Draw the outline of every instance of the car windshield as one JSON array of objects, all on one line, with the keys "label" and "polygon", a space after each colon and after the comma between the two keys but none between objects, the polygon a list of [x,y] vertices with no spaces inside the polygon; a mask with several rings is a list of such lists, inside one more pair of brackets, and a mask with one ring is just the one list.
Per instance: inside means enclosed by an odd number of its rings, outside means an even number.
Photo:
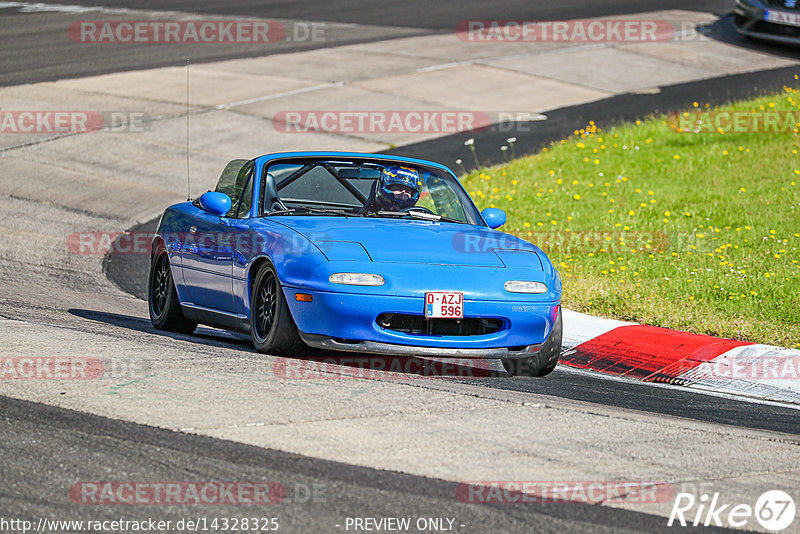
[{"label": "car windshield", "polygon": [[398,218],[410,218],[471,224],[483,224],[478,212],[459,182],[451,174],[435,168],[403,162],[381,160],[365,161],[304,160],[295,162],[280,161],[267,166],[265,174],[264,215],[329,215]]}]

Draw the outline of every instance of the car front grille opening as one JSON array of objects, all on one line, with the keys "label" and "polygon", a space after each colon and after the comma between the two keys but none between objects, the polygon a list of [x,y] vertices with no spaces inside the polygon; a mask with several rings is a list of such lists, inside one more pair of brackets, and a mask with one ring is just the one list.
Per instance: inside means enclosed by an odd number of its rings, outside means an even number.
[{"label": "car front grille opening", "polygon": [[800,38],[800,27],[777,24],[764,21],[758,21],[749,28],[749,31],[759,33],[773,34],[779,36],[795,38]]},{"label": "car front grille opening", "polygon": [[422,315],[391,313],[384,313],[377,317],[377,323],[381,328],[412,335],[442,336],[476,336],[492,334],[501,330],[504,325],[503,319],[493,318],[434,319],[427,319]]}]

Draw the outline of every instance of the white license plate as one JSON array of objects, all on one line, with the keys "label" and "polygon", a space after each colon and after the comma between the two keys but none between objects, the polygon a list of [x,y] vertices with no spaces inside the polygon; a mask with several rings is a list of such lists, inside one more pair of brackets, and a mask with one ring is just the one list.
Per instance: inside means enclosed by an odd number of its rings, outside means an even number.
[{"label": "white license plate", "polygon": [[463,318],[464,310],[464,304],[463,293],[451,292],[427,292],[425,295],[425,318],[452,318],[459,319]]},{"label": "white license plate", "polygon": [[782,11],[768,10],[765,14],[765,19],[769,22],[785,25],[800,27],[800,14],[793,13]]}]

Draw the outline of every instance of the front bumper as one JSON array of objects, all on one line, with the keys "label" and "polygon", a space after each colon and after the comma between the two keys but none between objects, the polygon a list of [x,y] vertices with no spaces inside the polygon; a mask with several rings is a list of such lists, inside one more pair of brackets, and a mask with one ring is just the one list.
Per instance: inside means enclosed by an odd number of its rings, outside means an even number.
[{"label": "front bumper", "polygon": [[734,10],[734,24],[737,31],[741,34],[756,38],[780,43],[796,45],[800,44],[800,27],[786,25],[769,22],[765,20],[765,15],[768,10],[785,11],[790,12],[791,10],[768,5],[759,0],[737,0],[736,6]]},{"label": "front bumper", "polygon": [[542,345],[531,345],[524,347],[520,350],[514,350],[507,348],[481,349],[473,348],[469,349],[426,347],[401,345],[377,342],[363,341],[350,343],[323,336],[300,333],[300,337],[305,344],[316,349],[363,353],[378,355],[420,357],[435,357],[473,359],[519,359],[532,357],[540,352]]},{"label": "front bumper", "polygon": [[[425,306],[424,297],[344,293],[288,288],[283,289],[293,318],[304,341],[310,346],[322,349],[393,355],[435,356],[465,358],[527,358],[537,353],[552,331],[560,302],[504,301],[470,300],[467,296],[464,303],[465,317],[502,319],[504,325],[499,331],[480,335],[430,335],[405,333],[380,326],[376,320],[381,314],[390,313],[422,315]],[[297,291],[313,295],[313,302],[299,302],[294,299]]]}]

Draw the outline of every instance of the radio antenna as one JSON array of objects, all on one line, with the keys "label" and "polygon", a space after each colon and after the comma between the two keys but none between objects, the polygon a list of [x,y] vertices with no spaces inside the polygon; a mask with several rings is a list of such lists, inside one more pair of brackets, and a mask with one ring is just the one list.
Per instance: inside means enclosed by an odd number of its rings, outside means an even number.
[{"label": "radio antenna", "polygon": [[186,63],[186,159],[187,181],[187,201],[192,201],[191,192],[190,178],[189,157],[189,114],[190,110],[189,103],[189,58],[187,58]]}]

